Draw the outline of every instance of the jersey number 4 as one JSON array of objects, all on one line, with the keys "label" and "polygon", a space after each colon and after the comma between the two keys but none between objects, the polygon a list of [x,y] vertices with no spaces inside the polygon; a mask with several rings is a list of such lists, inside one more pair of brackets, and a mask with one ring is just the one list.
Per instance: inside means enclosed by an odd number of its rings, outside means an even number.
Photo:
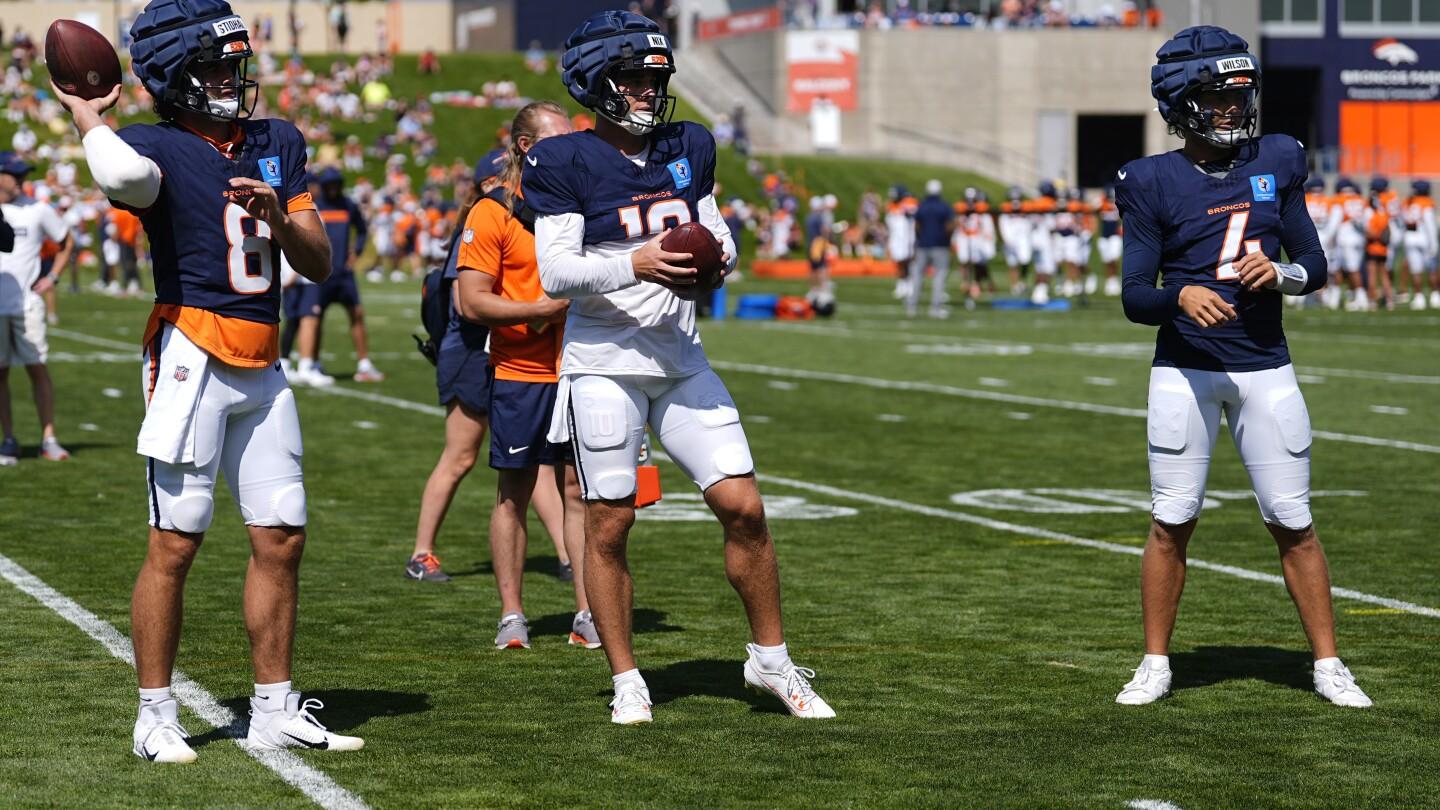
[{"label": "jersey number 4", "polygon": [[227,261],[229,283],[234,292],[246,295],[262,294],[270,290],[273,282],[273,272],[271,230],[267,223],[251,216],[238,204],[229,202],[224,210],[224,228],[228,244]]},{"label": "jersey number 4", "polygon": [[1232,213],[1229,220],[1216,269],[1217,279],[1222,281],[1239,279],[1239,276],[1232,264],[1240,255],[1242,243],[1246,254],[1258,252],[1262,250],[1260,240],[1245,240],[1244,235],[1250,212],[1242,211]]},{"label": "jersey number 4", "polygon": [[638,204],[619,209],[620,222],[626,233],[626,237],[632,239],[639,236],[659,234],[669,228],[673,228],[691,221],[690,211],[686,201],[679,199],[672,199],[653,203],[643,219]]}]

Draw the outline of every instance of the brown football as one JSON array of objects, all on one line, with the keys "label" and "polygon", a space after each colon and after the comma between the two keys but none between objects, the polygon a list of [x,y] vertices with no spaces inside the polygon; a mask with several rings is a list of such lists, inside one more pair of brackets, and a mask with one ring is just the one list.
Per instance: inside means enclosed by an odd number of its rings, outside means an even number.
[{"label": "brown football", "polygon": [[59,19],[52,23],[47,32],[45,43],[45,58],[47,67],[55,84],[65,92],[86,99],[104,98],[121,80],[121,65],[115,49],[102,34],[84,23],[67,19]]},{"label": "brown football", "polygon": [[691,221],[675,228],[661,241],[661,248],[668,252],[692,254],[692,258],[687,261],[674,262],[676,266],[697,268],[696,284],[692,287],[674,288],[679,296],[692,299],[700,293],[716,290],[723,282],[725,263],[723,259],[723,246],[704,225]]}]

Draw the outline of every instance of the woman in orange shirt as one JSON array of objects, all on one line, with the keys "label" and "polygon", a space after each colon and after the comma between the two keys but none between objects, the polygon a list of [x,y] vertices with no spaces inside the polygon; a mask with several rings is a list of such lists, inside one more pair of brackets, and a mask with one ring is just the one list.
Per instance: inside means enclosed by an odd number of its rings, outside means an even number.
[{"label": "woman in orange shirt", "polygon": [[1394,309],[1393,291],[1388,268],[1388,260],[1390,236],[1390,223],[1389,208],[1382,197],[1372,190],[1369,202],[1368,216],[1365,224],[1367,284],[1369,297],[1373,306]]},{"label": "woman in orange shirt", "polygon": [[457,309],[465,319],[490,326],[490,364],[493,371],[490,393],[491,467],[499,472],[497,502],[491,517],[490,532],[493,566],[501,602],[501,617],[495,642],[498,649],[529,648],[530,642],[521,596],[527,534],[525,517],[541,468],[550,468],[565,496],[564,542],[573,566],[576,610],[568,643],[595,649],[601,645],[586,600],[583,583],[584,509],[569,446],[549,444],[546,437],[556,399],[561,339],[569,301],[548,299],[541,288],[530,216],[519,193],[521,168],[526,151],[543,138],[571,132],[570,120],[561,106],[542,100],[520,109],[511,126],[512,138],[498,187],[467,212],[460,240],[455,298]]}]

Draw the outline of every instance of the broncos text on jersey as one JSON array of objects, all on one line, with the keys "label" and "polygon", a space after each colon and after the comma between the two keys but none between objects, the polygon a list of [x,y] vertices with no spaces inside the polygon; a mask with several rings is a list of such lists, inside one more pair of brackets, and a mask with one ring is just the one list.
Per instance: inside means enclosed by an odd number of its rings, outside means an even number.
[{"label": "broncos text on jersey", "polygon": [[715,146],[712,135],[702,126],[691,122],[678,122],[657,129],[648,139],[651,149],[642,167],[589,130],[543,139],[528,152],[522,181],[526,204],[540,216],[579,213],[585,217],[585,245],[634,241],[638,237],[650,237],[687,222],[700,221],[698,202],[714,192]]}]

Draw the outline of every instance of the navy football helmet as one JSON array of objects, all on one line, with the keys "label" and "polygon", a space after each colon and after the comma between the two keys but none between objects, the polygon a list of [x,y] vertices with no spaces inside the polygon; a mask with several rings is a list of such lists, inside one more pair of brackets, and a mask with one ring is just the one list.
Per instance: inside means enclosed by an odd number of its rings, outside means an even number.
[{"label": "navy football helmet", "polygon": [[1359,187],[1354,181],[1347,177],[1341,177],[1337,179],[1336,186],[1336,193],[1348,190],[1353,193],[1359,194]]},{"label": "navy football helmet", "polygon": [[1431,192],[1431,185],[1428,180],[1420,179],[1412,180],[1411,187],[1411,191],[1414,196],[1429,196]]},{"label": "navy football helmet", "polygon": [[[1191,133],[1217,146],[1232,147],[1253,138],[1258,119],[1259,65],[1244,39],[1221,27],[1202,25],[1183,29],[1156,52],[1158,62],[1151,69],[1151,91],[1163,118],[1179,130]],[[1227,109],[1201,106],[1199,96],[1206,92],[1237,93],[1239,112],[1233,114]]]},{"label": "navy football helmet", "polygon": [[[669,41],[656,23],[644,16],[627,11],[605,11],[590,16],[566,39],[561,60],[562,79],[570,95],[583,106],[634,134],[643,135],[669,122],[675,108],[675,98],[668,94],[668,77],[676,71]],[[651,74],[657,79],[654,96],[620,92],[615,80],[619,73]],[[634,102],[642,97],[651,104],[650,110],[636,110]]]},{"label": "navy football helmet", "polygon": [[1038,192],[1040,196],[1045,197],[1058,198],[1056,187],[1052,181],[1045,180],[1038,183]]},{"label": "navy football helmet", "polygon": [[1304,190],[1308,193],[1323,193],[1325,189],[1325,181],[1319,177],[1309,177],[1304,184]]},{"label": "navy football helmet", "polygon": [[244,22],[225,0],[152,0],[139,15],[130,29],[132,68],[148,92],[154,97],[158,114],[170,119],[177,110],[185,110],[226,122],[250,117],[258,97],[258,82],[248,78],[248,60],[253,54]]},{"label": "navy football helmet", "polygon": [[1389,189],[1389,180],[1384,176],[1377,175],[1372,177],[1370,186],[1372,192],[1383,192]]}]

